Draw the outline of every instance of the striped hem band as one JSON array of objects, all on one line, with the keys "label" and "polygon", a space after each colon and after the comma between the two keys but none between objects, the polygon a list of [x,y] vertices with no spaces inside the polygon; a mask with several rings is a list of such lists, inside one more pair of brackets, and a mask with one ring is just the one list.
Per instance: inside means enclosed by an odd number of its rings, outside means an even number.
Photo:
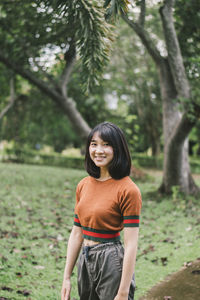
[{"label": "striped hem band", "polygon": [[133,216],[125,216],[123,217],[123,221],[124,227],[139,227],[140,219],[140,217],[136,215],[131,215]]},{"label": "striped hem band", "polygon": [[74,225],[79,226],[77,227],[81,227],[80,221],[79,220],[78,215],[75,214],[74,219]]},{"label": "striped hem band", "polygon": [[83,234],[84,238],[91,240],[102,242],[117,241],[121,240],[120,239],[120,232],[116,231],[112,231],[98,230],[92,228],[86,227],[82,227],[83,231]]}]

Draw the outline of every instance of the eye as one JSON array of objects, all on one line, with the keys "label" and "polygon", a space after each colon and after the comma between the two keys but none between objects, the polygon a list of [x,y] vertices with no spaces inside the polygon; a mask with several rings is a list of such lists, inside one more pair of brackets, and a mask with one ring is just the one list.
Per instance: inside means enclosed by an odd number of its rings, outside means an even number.
[{"label": "eye", "polygon": [[109,143],[108,142],[104,142],[104,146],[109,146]]}]

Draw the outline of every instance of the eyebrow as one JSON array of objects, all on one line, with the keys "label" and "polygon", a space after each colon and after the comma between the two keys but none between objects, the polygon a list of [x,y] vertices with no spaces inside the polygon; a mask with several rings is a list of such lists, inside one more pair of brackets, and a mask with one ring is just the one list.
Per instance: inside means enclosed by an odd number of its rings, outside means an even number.
[{"label": "eyebrow", "polygon": [[[93,139],[89,142],[91,143],[92,142],[97,142],[97,140]],[[110,143],[107,141],[101,140],[105,143]]]}]

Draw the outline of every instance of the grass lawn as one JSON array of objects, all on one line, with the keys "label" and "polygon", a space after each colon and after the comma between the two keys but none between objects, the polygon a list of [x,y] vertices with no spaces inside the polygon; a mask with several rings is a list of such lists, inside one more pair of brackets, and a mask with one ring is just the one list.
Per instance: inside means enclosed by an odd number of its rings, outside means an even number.
[{"label": "grass lawn", "polygon": [[[75,188],[80,179],[87,175],[84,171],[51,167],[8,164],[0,164],[0,299],[8,299],[17,300],[26,299],[30,300],[59,299],[65,262],[66,247],[73,220],[73,213],[75,197]],[[199,201],[190,196],[186,201],[176,191],[171,198],[160,198],[155,192],[161,180],[160,173],[155,172],[155,177],[144,183],[136,182],[142,191],[143,199],[143,206],[140,231],[140,237],[136,268],[136,281],[137,287],[136,300],[152,286],[167,275],[179,269],[185,262],[193,260],[200,256],[200,206]],[[73,275],[73,283],[72,298],[78,299],[76,284],[76,269]],[[200,179],[197,180],[200,185]]]}]

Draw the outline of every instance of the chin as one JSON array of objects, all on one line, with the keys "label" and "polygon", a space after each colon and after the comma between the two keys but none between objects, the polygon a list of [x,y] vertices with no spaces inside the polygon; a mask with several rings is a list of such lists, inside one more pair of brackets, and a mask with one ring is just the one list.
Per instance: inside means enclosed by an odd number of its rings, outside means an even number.
[{"label": "chin", "polygon": [[105,167],[106,165],[99,163],[94,164],[98,167]]}]

